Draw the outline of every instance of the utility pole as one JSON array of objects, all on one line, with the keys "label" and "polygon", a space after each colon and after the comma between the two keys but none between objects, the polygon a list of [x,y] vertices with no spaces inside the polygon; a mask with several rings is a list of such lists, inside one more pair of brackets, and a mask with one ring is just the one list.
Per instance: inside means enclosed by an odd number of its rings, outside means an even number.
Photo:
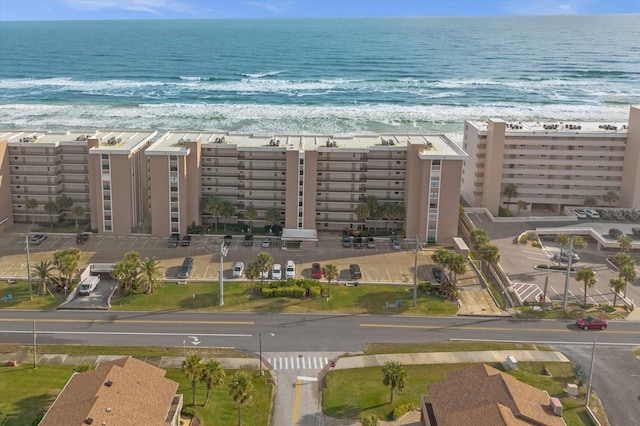
[{"label": "utility pole", "polygon": [[220,253],[220,260],[219,283],[219,306],[224,306],[223,283],[224,258],[229,251],[223,240],[221,244]]},{"label": "utility pole", "polygon": [[33,361],[34,369],[38,368],[37,367],[36,358],[37,360],[36,349],[36,321],[34,317],[33,322]]},{"label": "utility pole", "polygon": [[594,339],[593,350],[592,352],[591,365],[589,376],[589,380],[586,397],[586,405],[588,408],[592,384],[592,380],[595,361],[596,347],[596,339]]},{"label": "utility pole", "polygon": [[[573,237],[570,238],[570,243],[568,255],[567,267],[566,271],[565,284],[562,309],[565,310],[567,309],[568,297],[568,291],[570,275],[572,265],[573,255]],[[562,256],[562,251],[559,255]]]},{"label": "utility pole", "polygon": [[418,251],[420,246],[419,243],[418,237],[416,235],[416,246],[414,252],[415,252],[414,265],[414,277],[413,298],[413,306],[416,307],[417,305],[417,286],[418,264]]},{"label": "utility pole", "polygon": [[25,239],[26,244],[27,264],[27,272],[28,280],[29,294],[30,300],[33,300],[32,289],[31,275],[30,264],[29,240],[29,233],[27,233]]}]

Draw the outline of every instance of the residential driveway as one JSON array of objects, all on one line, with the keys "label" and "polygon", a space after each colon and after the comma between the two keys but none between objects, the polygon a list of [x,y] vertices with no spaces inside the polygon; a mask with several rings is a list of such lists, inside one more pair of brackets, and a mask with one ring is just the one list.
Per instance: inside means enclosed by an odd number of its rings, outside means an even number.
[{"label": "residential driveway", "polygon": [[[470,217],[478,228],[484,229],[489,235],[492,241],[500,250],[501,257],[500,264],[509,277],[523,300],[534,302],[537,296],[544,290],[545,282],[548,282],[547,298],[556,301],[563,299],[567,274],[562,271],[553,271],[535,270],[538,264],[554,265],[553,255],[559,252],[560,248],[554,241],[555,237],[551,236],[543,238],[541,249],[526,245],[518,244],[517,240],[520,233],[539,228],[563,228],[580,227],[591,226],[603,232],[612,227],[618,227],[622,229],[623,225],[609,221],[604,223],[600,220],[583,220],[571,222],[560,221],[556,222],[532,222],[495,223],[490,221],[486,215],[472,213]],[[585,237],[588,247],[576,250],[581,260],[574,265],[576,269],[589,267],[595,272],[598,281],[594,287],[587,290],[587,303],[613,303],[613,293],[610,288],[610,279],[618,276],[615,268],[607,262],[606,258],[614,255],[619,251],[611,249],[598,249],[596,241],[589,237]],[[568,299],[570,303],[584,303],[584,285],[576,280],[573,272],[568,281]],[[630,300],[640,301],[640,279],[634,283],[630,283],[627,289],[627,295]],[[640,256],[636,253],[632,253],[638,263]],[[634,224],[623,224],[630,229]]]},{"label": "residential driveway", "polygon": [[76,290],[75,298],[60,305],[57,309],[82,310],[105,310],[109,309],[109,299],[116,289],[118,283],[114,280],[109,278],[107,274],[101,274],[101,280],[92,293],[88,295],[81,295]]}]

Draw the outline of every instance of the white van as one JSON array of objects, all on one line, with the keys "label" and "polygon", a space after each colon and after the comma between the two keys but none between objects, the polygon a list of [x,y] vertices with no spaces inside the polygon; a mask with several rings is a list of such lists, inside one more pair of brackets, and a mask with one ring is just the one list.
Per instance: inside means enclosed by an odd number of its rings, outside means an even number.
[{"label": "white van", "polygon": [[81,295],[87,295],[93,292],[97,286],[100,282],[100,276],[90,276],[83,280],[79,286],[78,291]]},{"label": "white van", "polygon": [[286,265],[285,272],[285,278],[287,279],[291,279],[295,278],[295,264],[293,260],[288,260]]}]

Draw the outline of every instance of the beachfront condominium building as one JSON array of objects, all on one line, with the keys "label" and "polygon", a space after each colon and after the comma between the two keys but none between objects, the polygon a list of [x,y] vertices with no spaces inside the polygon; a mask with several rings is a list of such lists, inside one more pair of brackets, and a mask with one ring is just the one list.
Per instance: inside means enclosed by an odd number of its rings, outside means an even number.
[{"label": "beachfront condominium building", "polygon": [[[214,226],[220,223],[240,221],[258,226],[280,225],[283,229],[281,238],[294,244],[313,245],[319,231],[357,230],[368,221],[369,226],[388,229],[389,233],[403,229],[408,236],[423,242],[449,242],[456,235],[462,163],[467,154],[442,135],[364,135],[360,136],[262,135],[172,131],[163,135],[145,151],[149,167],[151,203],[150,212],[152,234],[161,236],[171,233],[185,233],[192,223]],[[357,208],[372,196],[387,212],[379,216],[357,214]],[[216,206],[226,202],[226,208],[208,207],[207,199],[219,201],[208,205]]]},{"label": "beachfront condominium building", "polygon": [[[0,221],[5,229],[15,223],[37,224],[44,225],[64,220],[74,223],[76,219],[82,224],[90,223],[93,230],[123,235],[149,228],[148,209],[149,201],[146,159],[142,154],[156,136],[156,131],[118,131],[104,130],[92,132],[65,131],[61,132],[23,131],[0,131]],[[59,202],[63,199],[71,200],[65,207]]]},{"label": "beachfront condominium building", "polygon": [[[493,118],[486,122],[474,121],[465,121],[463,147],[470,157],[464,161],[461,195],[470,206],[487,208],[492,214],[497,216],[500,208],[507,208],[507,202],[524,201],[533,212],[561,212],[565,206],[582,206],[588,198],[594,198],[599,205],[608,205],[606,194],[613,191],[619,198],[612,206],[627,208],[640,208],[640,107],[631,107],[628,123],[607,123],[554,121],[542,122],[508,122]],[[507,186],[516,188],[517,196],[510,197],[504,193]]]}]

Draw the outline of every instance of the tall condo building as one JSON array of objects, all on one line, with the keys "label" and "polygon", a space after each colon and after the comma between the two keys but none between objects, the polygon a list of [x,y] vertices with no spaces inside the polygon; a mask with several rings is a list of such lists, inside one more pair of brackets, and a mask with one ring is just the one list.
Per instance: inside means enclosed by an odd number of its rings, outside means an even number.
[{"label": "tall condo building", "polygon": [[[463,147],[470,157],[464,161],[461,195],[470,206],[485,207],[496,217],[500,207],[506,208],[509,200],[512,204],[520,200],[529,204],[531,211],[561,212],[565,206],[582,206],[587,198],[593,197],[599,205],[607,205],[602,196],[612,191],[618,195],[617,207],[640,208],[640,108],[631,106],[628,123],[607,123],[556,121],[538,122],[507,122],[496,118],[485,121],[465,121]],[[507,184],[514,184],[518,195],[509,199],[504,190]]]}]

